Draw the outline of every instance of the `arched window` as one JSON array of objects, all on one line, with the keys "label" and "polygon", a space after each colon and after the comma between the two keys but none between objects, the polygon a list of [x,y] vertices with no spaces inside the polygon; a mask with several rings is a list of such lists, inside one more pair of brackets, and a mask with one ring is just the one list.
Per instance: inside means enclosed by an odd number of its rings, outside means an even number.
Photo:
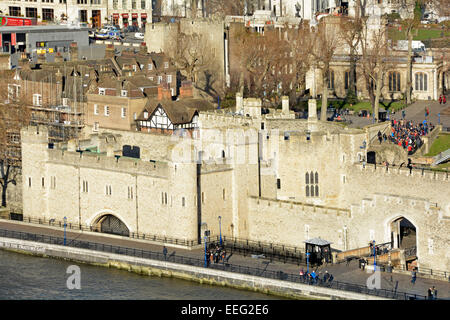
[{"label": "arched window", "polygon": [[427,73],[423,73],[421,72],[415,74],[415,90],[418,91],[427,91],[428,89],[428,78]]},{"label": "arched window", "polygon": [[398,72],[389,72],[389,76],[388,74],[389,80],[389,91],[393,92],[397,92],[401,90],[400,87],[400,73]]},{"label": "arched window", "polygon": [[328,75],[328,89],[334,90],[333,89],[335,88],[334,83],[334,72],[333,70],[329,70]]},{"label": "arched window", "polygon": [[306,196],[309,197],[318,197],[319,195],[319,191],[318,182],[319,184],[318,172],[315,172],[315,174],[312,170],[311,172],[305,174],[306,192]]}]

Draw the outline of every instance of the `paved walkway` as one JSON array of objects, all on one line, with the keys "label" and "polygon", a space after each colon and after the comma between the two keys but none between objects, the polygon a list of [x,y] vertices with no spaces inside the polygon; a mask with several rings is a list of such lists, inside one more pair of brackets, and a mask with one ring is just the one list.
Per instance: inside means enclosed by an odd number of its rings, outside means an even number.
[{"label": "paved walkway", "polygon": [[[422,123],[425,118],[425,108],[429,107],[430,113],[426,120],[434,124],[438,124],[438,113],[440,113],[440,121],[443,127],[450,127],[450,104],[449,100],[445,105],[435,101],[418,101],[408,106],[405,110],[405,120],[411,120],[416,123]],[[346,119],[352,120],[352,124],[348,126],[355,128],[361,128],[365,126],[373,123],[373,118],[367,118],[359,117],[356,115],[351,116],[345,116]],[[394,114],[390,114],[390,119],[401,119],[403,112],[399,111]]]},{"label": "paved walkway", "polygon": [[[447,281],[442,281],[422,278],[418,278],[414,286],[411,282],[411,276],[392,273],[382,273],[382,278],[381,285],[382,289],[394,289],[397,285],[397,291],[427,296],[427,289],[433,285],[437,288],[439,298],[443,298],[450,299],[450,283]],[[143,249],[161,253],[164,245],[151,243],[143,240],[137,240],[103,234],[99,234],[88,232],[73,232],[68,229],[66,236],[68,240],[75,239],[139,249]],[[366,285],[367,278],[371,275],[359,269],[357,261],[353,261],[348,264],[344,263],[334,265],[330,264],[322,267],[316,271],[324,273],[326,271],[334,275],[334,280],[362,285]],[[238,265],[283,272],[298,274],[301,267],[306,271],[306,266],[297,266],[297,265],[279,262],[271,262],[266,259],[260,259],[234,254],[230,258],[229,263]],[[48,227],[20,222],[4,221],[0,221],[0,228],[4,229],[48,235],[63,237],[64,232],[63,229]],[[173,254],[188,257],[203,259],[204,255],[204,250],[200,247],[192,250],[171,247],[167,245],[169,256]]]}]

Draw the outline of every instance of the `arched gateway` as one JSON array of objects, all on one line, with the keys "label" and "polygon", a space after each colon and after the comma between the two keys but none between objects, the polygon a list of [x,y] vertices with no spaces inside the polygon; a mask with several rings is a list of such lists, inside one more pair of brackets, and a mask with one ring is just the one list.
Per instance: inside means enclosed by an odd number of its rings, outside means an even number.
[{"label": "arched gateway", "polygon": [[405,254],[406,263],[408,264],[418,259],[417,252],[417,235],[416,226],[409,220],[402,216],[398,217],[391,221],[390,225],[391,235],[391,242],[393,248],[398,248],[404,250]]},{"label": "arched gateway", "polygon": [[94,224],[94,228],[99,231],[103,233],[107,233],[112,234],[124,236],[129,236],[130,232],[127,226],[120,219],[115,216],[110,214],[100,216]]}]

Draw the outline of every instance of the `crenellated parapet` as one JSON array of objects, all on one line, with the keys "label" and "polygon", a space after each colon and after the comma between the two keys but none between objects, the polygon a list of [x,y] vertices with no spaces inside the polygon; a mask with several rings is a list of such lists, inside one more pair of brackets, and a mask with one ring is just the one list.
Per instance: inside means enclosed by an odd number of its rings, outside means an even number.
[{"label": "crenellated parapet", "polygon": [[48,162],[55,164],[72,165],[72,166],[114,171],[119,172],[124,172],[136,175],[147,175],[159,177],[168,177],[168,163],[162,162],[143,161],[139,159],[118,156],[116,157],[107,156],[106,154],[91,153],[86,151],[82,152],[73,152],[64,150],[50,149],[48,151]]}]

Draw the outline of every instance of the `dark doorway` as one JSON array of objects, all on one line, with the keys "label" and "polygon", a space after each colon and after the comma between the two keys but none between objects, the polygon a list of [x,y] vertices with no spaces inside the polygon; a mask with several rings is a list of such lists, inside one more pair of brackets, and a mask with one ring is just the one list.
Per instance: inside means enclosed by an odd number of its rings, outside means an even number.
[{"label": "dark doorway", "polygon": [[123,147],[122,154],[125,157],[137,158],[138,160],[140,157],[140,148],[137,146],[124,145]]},{"label": "dark doorway", "polygon": [[373,151],[369,151],[371,152],[367,152],[367,163],[376,164],[376,153]]},{"label": "dark doorway", "polygon": [[100,230],[102,233],[106,233],[124,236],[129,237],[129,231],[127,227],[121,220],[116,217],[112,215],[106,215],[101,218],[100,218],[98,223],[100,226]]}]

